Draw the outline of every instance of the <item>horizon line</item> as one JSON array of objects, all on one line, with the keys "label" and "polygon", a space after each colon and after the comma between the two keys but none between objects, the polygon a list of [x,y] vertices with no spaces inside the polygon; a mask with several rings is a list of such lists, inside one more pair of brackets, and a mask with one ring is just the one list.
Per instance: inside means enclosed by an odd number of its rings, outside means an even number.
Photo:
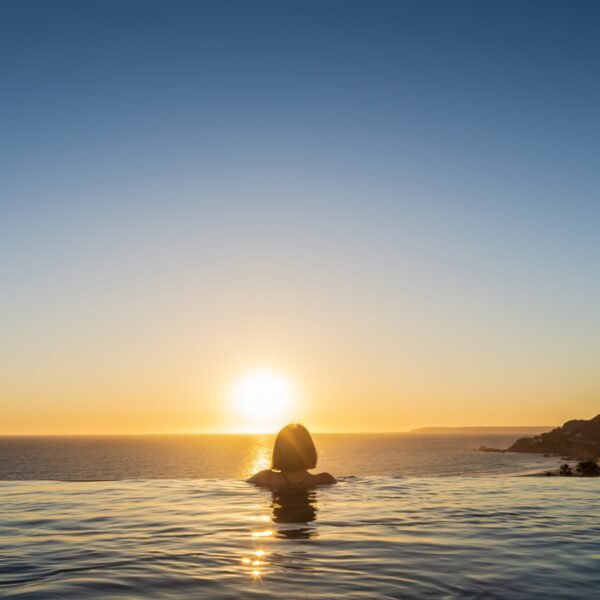
[{"label": "horizon line", "polygon": [[[223,435],[276,435],[277,431],[259,431],[255,432],[241,431],[203,432],[121,432],[75,433],[71,432],[67,433],[0,433],[0,438],[11,437],[93,437],[144,436],[185,436],[208,435],[214,436]],[[403,430],[393,430],[379,431],[369,430],[357,431],[353,430],[335,431],[311,431],[317,435],[353,435],[376,434],[386,435],[395,434],[417,433],[423,430],[461,430],[494,429],[540,429],[544,428],[551,429],[558,425],[480,425],[482,426],[425,426]]]}]

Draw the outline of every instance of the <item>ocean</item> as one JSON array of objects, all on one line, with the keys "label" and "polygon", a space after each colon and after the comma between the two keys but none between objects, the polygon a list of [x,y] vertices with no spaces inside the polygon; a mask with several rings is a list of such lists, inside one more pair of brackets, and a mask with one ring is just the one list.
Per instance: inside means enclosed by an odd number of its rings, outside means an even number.
[{"label": "ocean", "polygon": [[[0,480],[84,480],[246,478],[269,465],[274,435],[166,435],[162,436],[142,436],[0,437]],[[539,455],[488,453],[477,451],[480,446],[505,448],[515,441],[516,435],[443,435],[399,433],[395,434],[319,434],[314,436],[319,454],[318,469],[330,471],[337,476],[473,476],[527,473],[558,465],[559,460]]]},{"label": "ocean", "polygon": [[361,598],[594,598],[600,589],[600,514],[597,509],[600,479],[525,477],[519,475],[558,465],[558,457],[477,452],[479,445],[506,446],[501,436],[316,435],[322,466],[340,478],[339,484],[311,491],[285,494],[258,489],[242,479],[268,462],[271,436],[177,436],[105,438],[2,438],[0,445],[0,597],[48,599],[115,598]]}]

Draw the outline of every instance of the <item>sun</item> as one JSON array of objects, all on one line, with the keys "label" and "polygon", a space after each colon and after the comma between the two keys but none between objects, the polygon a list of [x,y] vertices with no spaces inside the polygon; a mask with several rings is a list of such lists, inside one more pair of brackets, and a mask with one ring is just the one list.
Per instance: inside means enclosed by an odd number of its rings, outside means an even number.
[{"label": "sun", "polygon": [[237,416],[243,419],[242,429],[249,431],[272,431],[281,426],[289,416],[295,400],[295,393],[294,388],[290,380],[282,374],[268,368],[256,368],[248,371],[240,376],[231,387],[231,398],[234,410]]}]

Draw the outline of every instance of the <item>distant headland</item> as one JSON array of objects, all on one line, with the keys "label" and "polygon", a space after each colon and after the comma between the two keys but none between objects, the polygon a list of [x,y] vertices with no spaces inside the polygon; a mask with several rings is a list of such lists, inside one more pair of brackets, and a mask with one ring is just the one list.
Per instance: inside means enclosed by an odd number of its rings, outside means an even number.
[{"label": "distant headland", "polygon": [[470,426],[468,427],[424,427],[411,430],[407,433],[424,434],[479,434],[484,435],[488,434],[509,435],[536,435],[550,431],[556,426]]}]

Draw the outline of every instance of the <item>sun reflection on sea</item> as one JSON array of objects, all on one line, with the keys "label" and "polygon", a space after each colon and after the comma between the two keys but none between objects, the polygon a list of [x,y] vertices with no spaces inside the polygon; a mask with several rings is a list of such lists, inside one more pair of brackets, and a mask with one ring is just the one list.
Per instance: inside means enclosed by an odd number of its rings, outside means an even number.
[{"label": "sun reflection on sea", "polygon": [[262,436],[257,440],[256,444],[246,456],[244,461],[242,477],[247,479],[259,471],[269,468],[271,463],[271,455],[272,439],[267,436]]}]

